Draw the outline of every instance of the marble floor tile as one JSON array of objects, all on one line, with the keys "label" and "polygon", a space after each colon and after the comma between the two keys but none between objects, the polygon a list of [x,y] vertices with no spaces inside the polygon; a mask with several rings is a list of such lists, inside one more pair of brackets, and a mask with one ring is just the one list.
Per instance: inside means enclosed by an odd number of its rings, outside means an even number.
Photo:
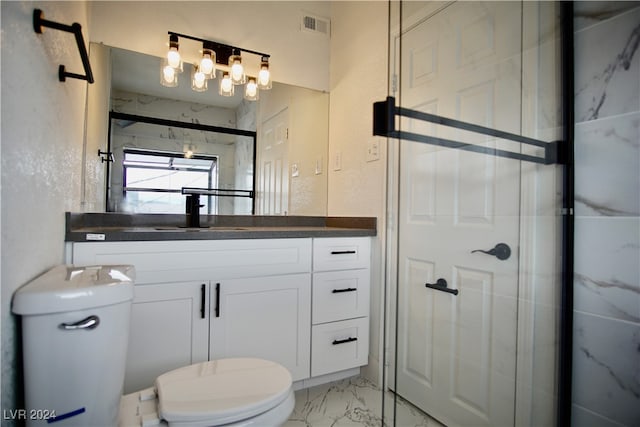
[{"label": "marble floor tile", "polygon": [[[296,391],[296,406],[289,420],[283,427],[339,427],[362,426],[374,427],[382,425],[382,394],[380,389],[368,380],[361,377],[353,377],[347,379],[302,390]],[[396,427],[436,427],[441,425],[411,405],[399,399],[396,415]],[[387,425],[392,425],[389,418],[393,408],[386,407]],[[393,402],[392,397],[386,402]]]}]

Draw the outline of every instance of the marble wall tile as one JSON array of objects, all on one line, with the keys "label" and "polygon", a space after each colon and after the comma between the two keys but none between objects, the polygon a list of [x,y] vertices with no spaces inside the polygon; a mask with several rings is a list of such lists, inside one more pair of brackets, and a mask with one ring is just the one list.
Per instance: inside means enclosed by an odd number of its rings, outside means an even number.
[{"label": "marble wall tile", "polygon": [[630,112],[639,111],[640,86],[639,69],[640,57],[637,53],[640,40],[640,6],[611,19],[575,33],[575,107],[576,123]]},{"label": "marble wall tile", "polygon": [[600,23],[636,7],[640,6],[640,2],[636,1],[580,1],[574,3],[574,30],[577,31],[596,24]]},{"label": "marble wall tile", "polygon": [[572,417],[574,426],[587,427],[621,427],[624,425],[619,423],[612,420],[606,418],[602,416],[577,405],[572,405]]},{"label": "marble wall tile", "polygon": [[622,218],[593,218],[577,217],[575,223],[574,306],[576,310],[626,321],[640,323],[640,217]]},{"label": "marble wall tile", "polygon": [[[625,426],[640,426],[640,324],[610,319],[580,312],[576,312],[574,317],[573,398],[575,404]],[[574,419],[574,425],[579,426]]]},{"label": "marble wall tile", "polygon": [[615,216],[640,216],[640,194],[638,190],[640,182],[640,113],[630,113],[623,115],[577,124],[575,130],[575,145],[576,215]]}]

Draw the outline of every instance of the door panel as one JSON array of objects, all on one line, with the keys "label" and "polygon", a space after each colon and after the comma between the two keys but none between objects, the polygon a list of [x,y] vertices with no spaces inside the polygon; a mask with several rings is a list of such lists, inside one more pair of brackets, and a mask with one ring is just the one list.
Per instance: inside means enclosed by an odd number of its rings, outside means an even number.
[{"label": "door panel", "polygon": [[[516,322],[518,263],[520,164],[514,160],[401,140],[400,151],[398,318],[398,363],[396,392],[448,426],[467,425],[512,425],[514,417]],[[454,4],[403,33],[402,49],[401,102],[404,107],[516,133],[520,130],[520,3],[467,3]],[[400,123],[402,130],[495,148],[504,148],[505,142],[459,130],[404,118]],[[512,256],[503,262],[487,254],[470,251],[478,249],[488,250],[500,242],[510,244]],[[458,296],[425,287],[425,283],[434,283],[441,278],[446,279],[449,287],[459,290]]]},{"label": "door panel", "polygon": [[288,169],[288,108],[262,123],[261,140],[259,179],[261,192],[259,196],[260,200],[258,204],[259,214],[268,215],[284,215],[288,212],[289,192]]}]

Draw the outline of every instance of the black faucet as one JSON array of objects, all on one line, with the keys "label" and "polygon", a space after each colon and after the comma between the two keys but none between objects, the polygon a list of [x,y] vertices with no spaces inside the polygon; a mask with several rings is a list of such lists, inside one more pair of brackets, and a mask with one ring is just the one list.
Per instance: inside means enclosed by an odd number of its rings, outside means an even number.
[{"label": "black faucet", "polygon": [[200,204],[200,194],[187,194],[186,201],[185,212],[186,210],[187,220],[186,227],[193,228],[200,228],[200,207],[204,206]]}]

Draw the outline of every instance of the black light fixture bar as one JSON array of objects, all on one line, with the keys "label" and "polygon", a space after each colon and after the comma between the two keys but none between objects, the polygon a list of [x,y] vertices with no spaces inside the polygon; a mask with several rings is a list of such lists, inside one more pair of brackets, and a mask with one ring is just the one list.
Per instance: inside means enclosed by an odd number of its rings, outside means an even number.
[{"label": "black light fixture bar", "polygon": [[81,25],[78,23],[74,23],[70,25],[63,24],[56,22],[43,19],[43,12],[39,9],[34,9],[33,16],[33,28],[36,33],[41,34],[42,32],[42,27],[50,28],[74,34],[84,69],[85,75],[67,72],[64,65],[60,65],[58,75],[61,82],[65,82],[67,77],[78,79],[85,80],[89,83],[94,83],[94,79],[91,68],[81,29]]},{"label": "black light fixture bar", "polygon": [[216,52],[216,62],[219,63],[226,64],[234,49],[240,51],[269,58],[269,54],[242,48],[221,43],[196,37],[179,33],[168,31],[168,35],[200,42],[207,45]]},{"label": "black light fixture bar", "polygon": [[[403,139],[418,142],[490,155],[543,164],[550,164],[559,163],[558,148],[558,141],[550,142],[541,141],[520,135],[440,116],[400,107],[396,107],[394,97],[389,97],[384,101],[374,103],[373,135]],[[544,148],[545,152],[544,157],[530,155],[450,140],[431,136],[396,130],[395,125],[395,116],[401,116],[481,134]]]}]

